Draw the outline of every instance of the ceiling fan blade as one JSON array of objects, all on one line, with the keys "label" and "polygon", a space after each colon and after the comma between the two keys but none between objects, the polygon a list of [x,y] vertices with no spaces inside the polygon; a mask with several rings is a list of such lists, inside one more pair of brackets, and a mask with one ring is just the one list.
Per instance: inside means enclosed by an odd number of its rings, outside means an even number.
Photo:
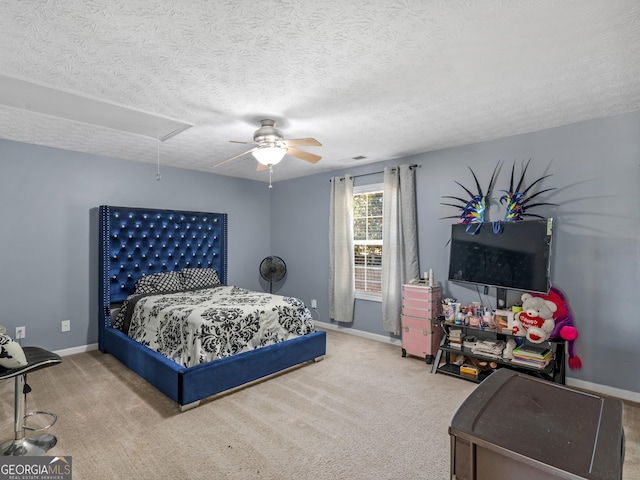
[{"label": "ceiling fan blade", "polygon": [[247,145],[250,144],[256,144],[256,142],[239,141],[237,141],[231,140],[230,142],[232,143],[247,144]]},{"label": "ceiling fan blade", "polygon": [[211,168],[215,168],[220,166],[235,159],[245,155],[254,151],[259,147],[255,147],[253,148],[240,154],[227,159],[215,165]]},{"label": "ceiling fan blade", "polygon": [[259,163],[258,162],[257,169],[255,170],[260,171],[267,170],[269,169],[269,165],[266,165]]},{"label": "ceiling fan blade", "polygon": [[301,159],[310,163],[317,163],[322,157],[311,153],[290,147],[287,150],[287,154]]},{"label": "ceiling fan blade", "polygon": [[298,139],[292,139],[284,140],[285,145],[290,146],[322,146],[322,144],[317,140],[313,138],[300,138]]}]

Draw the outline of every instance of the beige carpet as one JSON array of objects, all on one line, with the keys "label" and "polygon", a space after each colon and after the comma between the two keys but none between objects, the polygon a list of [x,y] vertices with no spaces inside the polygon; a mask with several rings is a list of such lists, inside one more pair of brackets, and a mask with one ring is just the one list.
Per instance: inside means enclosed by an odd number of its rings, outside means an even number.
[{"label": "beige carpet", "polygon": [[[327,355],[323,361],[300,368],[204,404],[182,414],[176,405],[110,356],[95,351],[64,357],[63,364],[29,374],[29,383],[33,389],[28,401],[28,410],[51,409],[60,417],[52,431],[58,438],[58,445],[48,454],[73,456],[73,480],[128,479],[332,479],[417,479],[436,480],[449,478],[449,423],[457,407],[475,387],[473,383],[441,375],[432,375],[425,362],[415,358],[402,358],[397,347],[329,330]],[[624,479],[640,479],[640,406],[625,403],[626,457]],[[3,441],[12,438],[13,381],[0,382],[0,434]]]}]

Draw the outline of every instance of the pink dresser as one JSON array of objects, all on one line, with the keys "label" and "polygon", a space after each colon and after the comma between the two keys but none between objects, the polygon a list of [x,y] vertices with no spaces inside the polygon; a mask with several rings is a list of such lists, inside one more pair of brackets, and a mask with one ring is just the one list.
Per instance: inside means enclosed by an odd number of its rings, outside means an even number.
[{"label": "pink dresser", "polygon": [[437,318],[441,313],[441,287],[437,286],[432,287],[420,284],[405,284],[403,290],[401,323],[402,331],[402,356],[404,357],[408,354],[419,357],[424,358],[427,364],[431,364],[438,349],[441,337],[439,326],[432,324],[431,320]]}]

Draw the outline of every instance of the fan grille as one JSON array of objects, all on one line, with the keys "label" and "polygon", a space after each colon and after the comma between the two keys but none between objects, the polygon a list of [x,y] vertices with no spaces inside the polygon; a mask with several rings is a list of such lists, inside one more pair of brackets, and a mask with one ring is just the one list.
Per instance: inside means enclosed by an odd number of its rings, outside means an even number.
[{"label": "fan grille", "polygon": [[259,270],[262,278],[270,283],[270,291],[271,291],[273,282],[277,282],[283,279],[286,273],[286,265],[282,258],[275,256],[268,256],[262,260]]}]

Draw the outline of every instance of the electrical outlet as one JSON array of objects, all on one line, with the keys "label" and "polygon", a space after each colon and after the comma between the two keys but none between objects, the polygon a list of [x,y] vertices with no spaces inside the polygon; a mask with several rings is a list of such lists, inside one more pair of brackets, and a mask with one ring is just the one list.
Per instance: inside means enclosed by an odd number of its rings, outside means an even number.
[{"label": "electrical outlet", "polygon": [[316,309],[317,307],[317,300],[315,299],[311,299],[311,307],[312,309]]},{"label": "electrical outlet", "polygon": [[70,331],[70,320],[63,320],[61,323],[61,330],[62,332],[66,332]]},{"label": "electrical outlet", "polygon": [[21,339],[25,338],[26,334],[26,327],[24,326],[20,326],[22,327],[16,327],[16,331],[15,336],[16,339]]}]

